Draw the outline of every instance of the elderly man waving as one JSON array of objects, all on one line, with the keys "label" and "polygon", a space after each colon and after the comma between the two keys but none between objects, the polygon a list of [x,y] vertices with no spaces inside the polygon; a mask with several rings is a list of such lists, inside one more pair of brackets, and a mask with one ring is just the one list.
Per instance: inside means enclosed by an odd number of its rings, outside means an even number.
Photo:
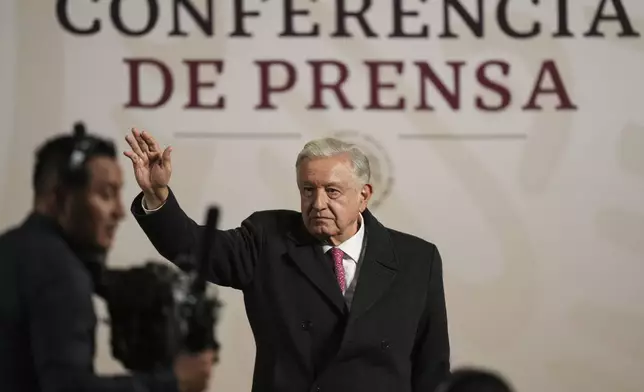
[{"label": "elderly man waving", "polygon": [[[209,282],[243,290],[247,313],[255,338],[257,350],[252,392],[328,391],[333,392],[431,392],[449,375],[450,354],[441,260],[436,246],[419,238],[384,227],[367,208],[372,192],[369,163],[365,154],[356,146],[334,139],[321,139],[306,143],[296,160],[297,185],[301,198],[301,212],[282,210],[254,212],[235,229],[215,231],[212,240],[212,257],[209,263]],[[171,148],[163,150],[149,133],[134,130],[126,138],[132,150],[124,153],[132,160],[136,179],[142,191],[132,203],[131,211],[156,249],[170,261],[195,250],[205,230],[184,213],[169,186],[171,174]]]}]

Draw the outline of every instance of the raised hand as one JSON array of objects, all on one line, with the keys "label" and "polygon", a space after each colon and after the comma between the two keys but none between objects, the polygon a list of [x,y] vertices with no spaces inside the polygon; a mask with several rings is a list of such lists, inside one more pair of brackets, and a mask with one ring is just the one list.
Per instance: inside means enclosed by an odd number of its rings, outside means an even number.
[{"label": "raised hand", "polygon": [[148,133],[144,131],[140,132],[134,127],[129,134],[125,138],[132,150],[123,152],[133,163],[134,174],[137,182],[143,193],[147,207],[151,209],[155,209],[163,204],[169,195],[168,185],[171,175],[171,146],[162,150],[154,138]]}]

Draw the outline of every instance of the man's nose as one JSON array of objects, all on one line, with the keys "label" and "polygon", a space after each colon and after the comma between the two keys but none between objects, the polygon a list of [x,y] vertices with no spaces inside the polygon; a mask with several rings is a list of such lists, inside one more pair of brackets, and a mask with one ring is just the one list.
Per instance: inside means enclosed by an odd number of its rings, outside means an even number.
[{"label": "man's nose", "polygon": [[313,207],[318,210],[322,210],[322,209],[326,208],[327,202],[327,196],[325,192],[317,190],[315,193],[313,204]]}]

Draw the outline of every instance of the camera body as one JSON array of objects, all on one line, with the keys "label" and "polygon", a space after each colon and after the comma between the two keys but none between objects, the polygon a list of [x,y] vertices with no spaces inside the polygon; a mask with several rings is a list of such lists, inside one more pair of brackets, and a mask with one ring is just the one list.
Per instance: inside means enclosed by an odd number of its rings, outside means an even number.
[{"label": "camera body", "polygon": [[139,372],[147,372],[172,366],[173,360],[179,352],[198,352],[208,348],[218,349],[219,345],[215,337],[215,328],[218,318],[219,301],[202,286],[198,285],[199,278],[197,272],[180,270],[166,263],[150,261],[143,265],[125,269],[110,269],[102,272],[102,290],[109,314],[111,327],[110,343],[113,357],[123,364],[126,369]]}]

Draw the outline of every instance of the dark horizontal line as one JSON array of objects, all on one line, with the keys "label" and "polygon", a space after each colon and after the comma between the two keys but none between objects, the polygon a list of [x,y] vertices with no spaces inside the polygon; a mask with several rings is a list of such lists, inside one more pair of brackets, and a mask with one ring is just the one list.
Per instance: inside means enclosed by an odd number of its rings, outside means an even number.
[{"label": "dark horizontal line", "polygon": [[433,133],[435,134],[400,134],[398,138],[403,139],[411,140],[432,139],[455,140],[511,140],[526,139],[528,134],[518,133],[508,133],[486,134],[471,134],[453,133],[455,134],[447,133],[439,134]]},{"label": "dark horizontal line", "polygon": [[243,132],[174,132],[174,138],[193,139],[297,139],[301,138],[301,134],[297,133],[269,133],[261,132],[263,133]]}]

